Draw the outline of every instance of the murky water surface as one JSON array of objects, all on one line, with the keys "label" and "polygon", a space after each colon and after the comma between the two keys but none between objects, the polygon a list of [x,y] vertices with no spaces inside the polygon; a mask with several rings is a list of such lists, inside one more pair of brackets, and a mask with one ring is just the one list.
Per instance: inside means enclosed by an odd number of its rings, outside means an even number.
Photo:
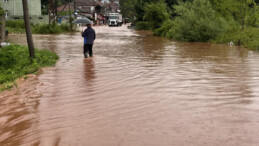
[{"label": "murky water surface", "polygon": [[[39,83],[34,91],[42,96],[26,96],[26,102],[18,105],[19,101],[7,102],[7,97],[0,98],[0,105],[4,110],[0,111],[0,146],[9,145],[73,146],[202,146],[258,146],[259,142],[259,56],[257,52],[249,51],[240,48],[214,44],[202,43],[189,43],[177,42],[153,36],[147,32],[137,32],[133,30],[129,30],[125,27],[94,27],[97,33],[97,39],[94,46],[94,58],[83,59],[82,48],[83,41],[79,33],[55,35],[34,35],[35,47],[49,49],[61,56],[55,67],[44,69],[44,73],[39,76]],[[26,44],[25,35],[11,35],[10,38],[17,43]]]}]

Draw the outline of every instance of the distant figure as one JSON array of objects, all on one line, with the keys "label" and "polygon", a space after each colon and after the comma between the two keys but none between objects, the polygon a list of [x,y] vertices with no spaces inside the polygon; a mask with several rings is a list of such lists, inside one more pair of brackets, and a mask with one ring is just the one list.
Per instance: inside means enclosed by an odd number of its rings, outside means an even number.
[{"label": "distant figure", "polygon": [[89,52],[89,56],[92,57],[93,55],[92,46],[93,48],[94,41],[96,37],[95,31],[91,26],[91,24],[87,24],[87,30],[86,28],[84,32],[82,32],[82,37],[84,37],[84,54],[85,58],[88,58],[88,54]]},{"label": "distant figure", "polygon": [[59,17],[58,20],[58,25],[60,26],[62,21],[62,17]]}]

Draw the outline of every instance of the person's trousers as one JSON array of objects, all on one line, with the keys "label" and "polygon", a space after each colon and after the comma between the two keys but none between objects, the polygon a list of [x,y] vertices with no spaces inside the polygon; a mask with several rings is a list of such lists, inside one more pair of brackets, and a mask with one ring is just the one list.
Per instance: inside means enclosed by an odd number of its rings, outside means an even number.
[{"label": "person's trousers", "polygon": [[84,54],[88,54],[88,52],[91,58],[93,55],[93,51],[92,50],[93,44],[84,44]]}]

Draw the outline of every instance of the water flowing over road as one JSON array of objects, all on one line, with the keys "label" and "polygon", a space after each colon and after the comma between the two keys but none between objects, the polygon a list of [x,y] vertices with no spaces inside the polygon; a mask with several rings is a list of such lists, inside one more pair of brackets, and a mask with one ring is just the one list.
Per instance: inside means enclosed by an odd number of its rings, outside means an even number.
[{"label": "water flowing over road", "polygon": [[[0,95],[0,104],[1,108],[0,115],[0,145],[16,146],[20,145],[61,146],[258,146],[259,142],[259,54],[245,49],[223,45],[204,43],[193,43],[177,42],[159,37],[154,37],[150,32],[130,30],[125,27],[111,27],[103,26],[94,28],[97,34],[97,39],[94,46],[94,58],[83,59],[82,48],[83,40],[79,33],[54,35],[34,35],[35,47],[49,49],[61,56],[55,67],[44,69],[44,73],[39,76],[38,82],[27,88],[21,89],[22,103],[20,98],[14,98]],[[11,35],[10,39],[17,43],[26,44],[25,35]]]}]

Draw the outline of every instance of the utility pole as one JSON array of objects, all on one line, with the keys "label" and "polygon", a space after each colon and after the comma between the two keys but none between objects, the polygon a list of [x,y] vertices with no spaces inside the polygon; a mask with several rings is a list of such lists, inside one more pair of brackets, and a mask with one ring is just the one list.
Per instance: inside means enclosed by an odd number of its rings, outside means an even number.
[{"label": "utility pole", "polygon": [[28,0],[22,0],[23,7],[24,17],[25,26],[26,30],[27,42],[28,45],[30,58],[35,58],[34,46],[33,41],[31,30],[30,25],[29,13],[28,6]]}]

